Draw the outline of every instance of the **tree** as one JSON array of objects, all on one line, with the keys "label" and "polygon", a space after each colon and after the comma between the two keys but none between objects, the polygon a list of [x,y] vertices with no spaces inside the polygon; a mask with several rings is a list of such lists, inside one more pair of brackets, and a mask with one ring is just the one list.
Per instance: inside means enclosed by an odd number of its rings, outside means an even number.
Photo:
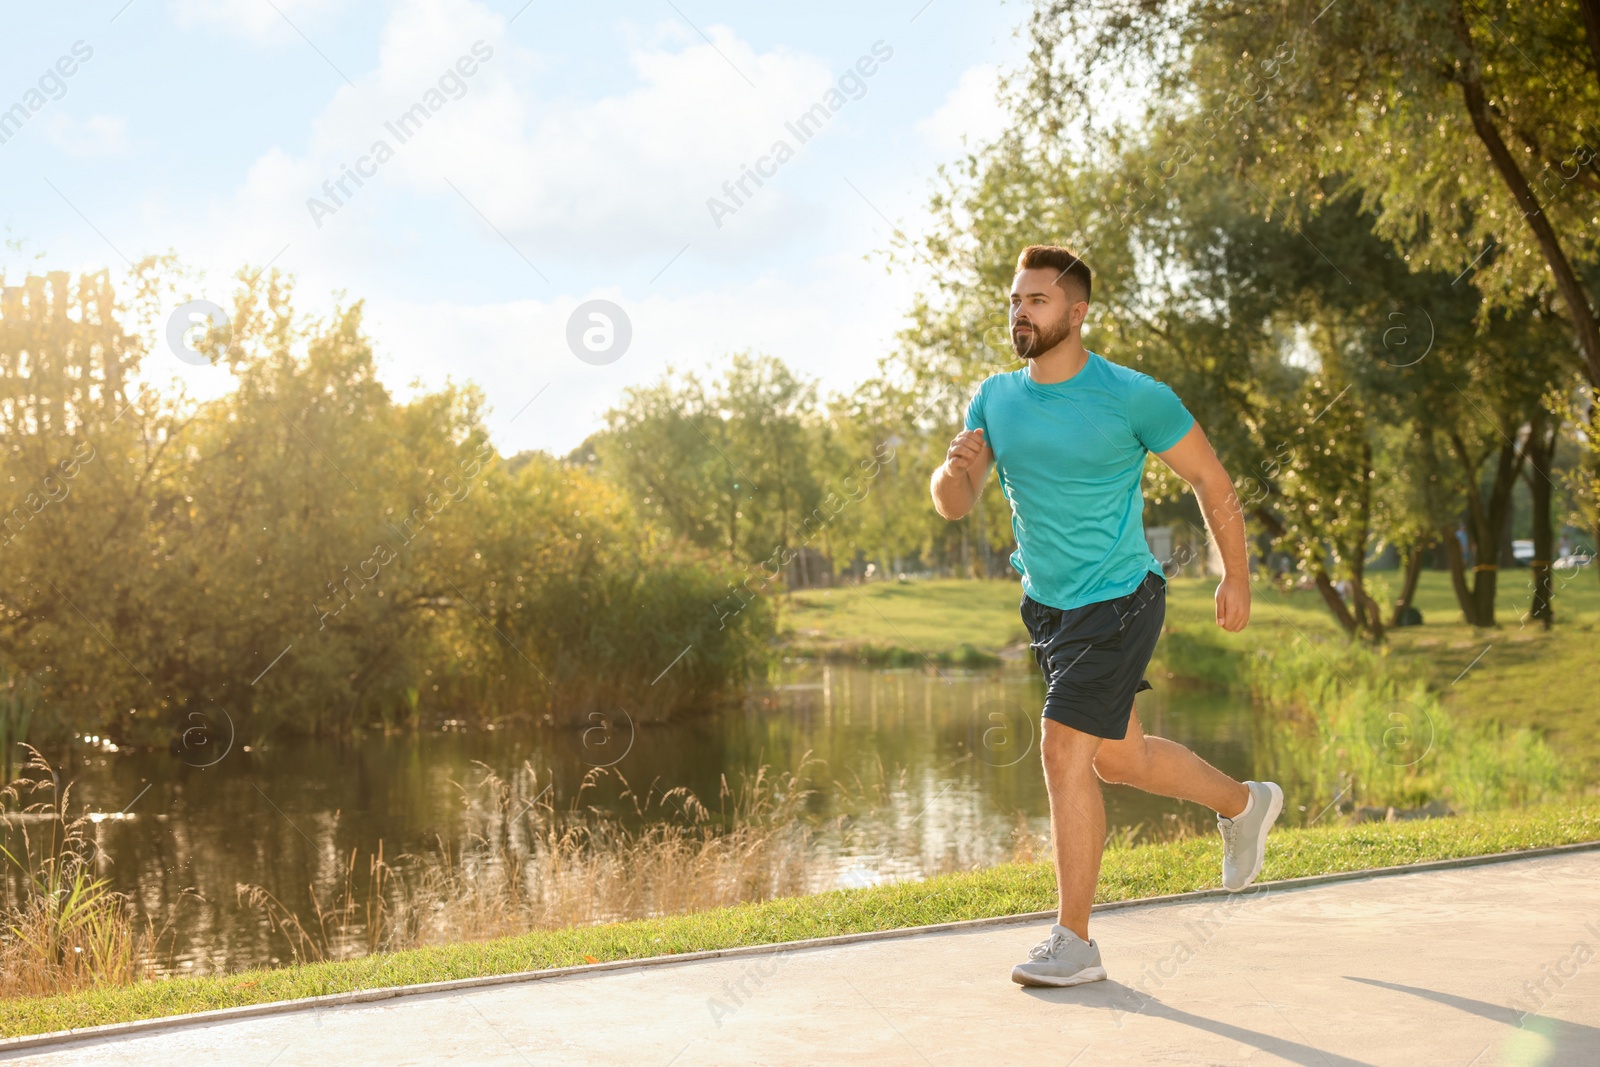
[{"label": "tree", "polygon": [[323,320],[296,316],[287,278],[242,271],[225,335],[226,351],[214,371],[232,375],[234,388],[212,401],[126,393],[145,349],[125,323],[145,298],[169,292],[172,264],[149,260],[134,278],[134,309],[119,305],[105,275],[32,277],[0,294],[0,413],[6,440],[0,470],[12,495],[0,560],[0,672],[32,678],[45,713],[31,717],[32,739],[53,743],[70,734],[97,734],[124,744],[169,744],[192,761],[280,731],[338,734],[363,725],[415,724],[428,717],[584,719],[628,701],[640,720],[707,708],[763,669],[772,619],[763,605],[720,616],[715,605],[738,572],[674,538],[655,535],[610,485],[549,456],[534,457],[509,472],[486,440],[479,390],[451,386],[398,403],[379,382],[359,303],[338,306]]},{"label": "tree", "polygon": [[719,548],[729,560],[749,564],[768,560],[798,542],[804,522],[821,503],[816,454],[820,421],[815,384],[801,381],[780,360],[739,352],[731,358],[720,379],[708,388],[692,372],[679,378],[671,369],[657,384],[625,390],[622,403],[607,412],[607,430],[586,442],[579,454],[593,455],[597,471],[615,480],[667,528],[701,546]]},{"label": "tree", "polygon": [[1089,89],[1110,71],[1149,70],[1155,109],[1198,119],[1262,200],[1302,222],[1342,191],[1355,190],[1376,217],[1378,232],[1409,248],[1413,269],[1468,273],[1485,297],[1484,313],[1555,293],[1591,386],[1600,385],[1600,326],[1594,300],[1600,189],[1594,122],[1600,115],[1600,55],[1594,50],[1594,4],[1346,0],[1338,4],[1204,0],[1169,5],[1146,0],[1048,1],[1033,12],[1030,78],[1018,116],[1055,137],[1080,114],[1093,114]]}]

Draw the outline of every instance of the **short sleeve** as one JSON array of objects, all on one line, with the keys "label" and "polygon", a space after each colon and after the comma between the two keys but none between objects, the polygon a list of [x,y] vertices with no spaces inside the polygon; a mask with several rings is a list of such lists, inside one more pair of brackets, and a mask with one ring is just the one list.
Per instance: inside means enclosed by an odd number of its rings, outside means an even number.
[{"label": "short sleeve", "polygon": [[1159,453],[1173,447],[1186,435],[1195,422],[1194,418],[1171,388],[1158,380],[1142,374],[1135,378],[1129,393],[1127,413],[1131,430],[1147,451]]},{"label": "short sleeve", "polygon": [[978,428],[984,430],[986,440],[989,435],[984,414],[984,383],[980,383],[969,402],[966,409],[964,420],[964,428],[967,432]]}]

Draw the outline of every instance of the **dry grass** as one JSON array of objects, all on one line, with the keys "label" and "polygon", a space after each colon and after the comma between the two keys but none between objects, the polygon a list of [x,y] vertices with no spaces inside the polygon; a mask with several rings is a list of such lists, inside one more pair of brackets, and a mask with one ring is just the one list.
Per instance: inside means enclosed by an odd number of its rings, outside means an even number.
[{"label": "dry grass", "polygon": [[[238,900],[261,915],[296,964],[356,959],[379,953],[697,912],[814,893],[834,875],[829,849],[817,847],[822,836],[850,851],[918,857],[913,867],[927,876],[1050,857],[1050,847],[1020,812],[1007,856],[972,853],[957,827],[931,834],[933,853],[922,838],[929,805],[908,780],[908,770],[876,766],[870,774],[827,783],[842,808],[865,813],[825,819],[808,811],[819,761],[806,755],[795,770],[778,773],[766,765],[733,783],[724,775],[713,805],[684,787],[637,790],[615,769],[592,769],[565,807],[558,807],[549,784],[529,762],[505,778],[480,762],[476,778],[458,786],[470,831],[455,843],[439,837],[426,852],[389,858],[381,841],[373,852],[350,851],[339,886],[308,890],[311,906],[297,911],[260,884],[237,885]],[[136,919],[127,899],[93,874],[93,847],[83,833],[87,818],[67,819],[68,786],[56,798],[54,773],[36,753],[28,777],[12,784],[4,795],[15,803],[42,791],[50,800],[21,807],[29,825],[45,828],[46,836],[7,856],[27,888],[7,909],[2,996],[54,993],[129,983],[154,975],[151,963],[169,928]],[[584,802],[611,782],[619,786],[623,813]],[[1127,847],[1145,835],[1141,826],[1113,836],[1109,847]]]},{"label": "dry grass", "polygon": [[170,930],[170,922],[158,932],[149,920],[137,921],[127,897],[110,889],[107,881],[94,873],[95,849],[85,832],[88,816],[69,817],[70,786],[60,787],[53,767],[35,750],[25,745],[29,755],[19,777],[0,789],[0,820],[17,830],[14,848],[0,845],[0,854],[9,868],[0,931],[0,998],[74,991],[130,983],[153,974],[152,962]]},{"label": "dry grass", "polygon": [[284,937],[296,962],[316,962],[374,953],[384,948],[389,929],[390,903],[387,885],[394,871],[384,860],[381,840],[377,852],[369,858],[367,884],[358,889],[355,876],[360,850],[352,849],[341,888],[326,905],[313,889],[313,922],[307,923],[263,886],[241,884],[235,887],[240,901],[265,916],[271,931]]},{"label": "dry grass", "polygon": [[[724,775],[715,809],[684,788],[637,793],[617,770],[591,769],[568,808],[558,811],[537,771],[528,762],[507,780],[482,763],[480,777],[460,790],[473,830],[457,845],[439,838],[427,853],[384,861],[382,843],[367,862],[365,880],[357,879],[358,855],[352,852],[343,886],[326,901],[315,896],[310,918],[300,918],[259,885],[239,885],[239,899],[261,911],[298,963],[352,958],[377,952],[696,911],[805,893],[809,887],[815,821],[805,818],[807,760],[797,771],[774,775],[767,766],[731,785]],[[616,778],[633,809],[627,818],[583,804],[584,795],[606,777]]]}]

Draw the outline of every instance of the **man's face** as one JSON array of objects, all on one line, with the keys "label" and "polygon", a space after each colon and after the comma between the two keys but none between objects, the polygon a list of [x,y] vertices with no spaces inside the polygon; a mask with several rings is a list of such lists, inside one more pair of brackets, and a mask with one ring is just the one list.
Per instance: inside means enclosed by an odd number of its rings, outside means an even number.
[{"label": "man's face", "polygon": [[1071,301],[1057,282],[1057,271],[1051,268],[1033,268],[1019,272],[1015,277],[1010,296],[1010,324],[1012,345],[1019,358],[1026,360],[1042,355],[1070,337],[1087,310],[1087,302]]}]

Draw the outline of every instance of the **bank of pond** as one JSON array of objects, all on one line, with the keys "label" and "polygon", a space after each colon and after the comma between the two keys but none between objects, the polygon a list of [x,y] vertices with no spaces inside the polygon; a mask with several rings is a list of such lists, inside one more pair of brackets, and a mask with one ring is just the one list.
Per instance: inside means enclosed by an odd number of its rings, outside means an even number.
[{"label": "bank of pond", "polygon": [[[620,710],[571,726],[478,727],[455,721],[431,730],[366,731],[338,740],[295,738],[238,746],[214,760],[160,750],[116,751],[104,743],[77,744],[8,797],[6,894],[15,929],[49,929],[58,957],[106,930],[72,929],[59,910],[64,891],[123,914],[126,967],[154,974],[203,974],[660,914],[933,876],[1048,856],[1048,807],[1038,763],[1038,714],[1044,687],[1030,661],[983,669],[895,668],[793,660],[739,703],[671,724],[634,721]],[[1179,740],[1236,778],[1273,778],[1286,788],[1285,825],[1434,816],[1526,806],[1584,789],[1583,768],[1564,764],[1534,729],[1456,721],[1424,683],[1363,646],[1306,638],[1234,661],[1232,680],[1194,677],[1184,661],[1205,645],[1176,634],[1148,672],[1156,687],[1138,698],[1146,732]],[[1215,833],[1211,812],[1120,786],[1105,786],[1108,826],[1119,845]]]}]

